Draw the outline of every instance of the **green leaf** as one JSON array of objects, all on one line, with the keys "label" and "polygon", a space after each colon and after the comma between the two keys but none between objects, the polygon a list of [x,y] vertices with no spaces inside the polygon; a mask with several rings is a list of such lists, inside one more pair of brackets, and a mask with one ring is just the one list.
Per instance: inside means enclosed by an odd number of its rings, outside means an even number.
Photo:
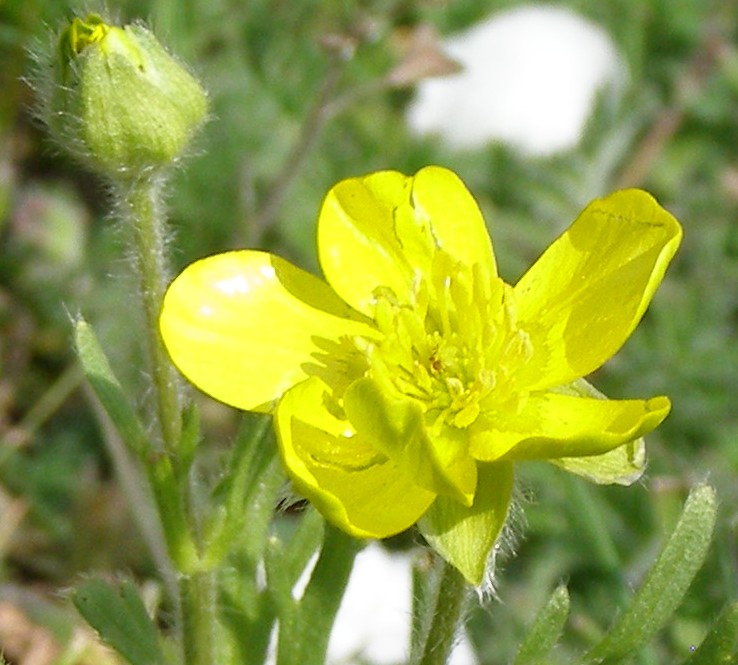
[{"label": "green leaf", "polygon": [[418,523],[420,531],[432,547],[447,561],[461,572],[469,583],[476,586],[482,583],[487,565],[498,536],[506,520],[513,484],[513,473],[512,464],[508,462],[478,463],[478,485],[473,505],[469,509],[453,499],[439,496]]},{"label": "green leaf", "polygon": [[566,587],[562,585],[555,590],[544,607],[539,611],[525,638],[518,651],[514,665],[543,665],[548,654],[556,644],[562,632],[565,623],[568,617],[570,605],[568,592]]},{"label": "green leaf", "polygon": [[679,522],[627,611],[619,618],[604,638],[584,658],[584,663],[617,663],[643,646],[665,625],[681,602],[696,573],[702,565],[707,553],[716,519],[716,498],[714,489],[706,485],[700,485],[691,492]]},{"label": "green leaf", "polygon": [[142,457],[149,449],[149,439],[145,429],[130,404],[107,359],[91,326],[81,316],[75,323],[74,335],[77,352],[85,374],[92,388],[130,450]]},{"label": "green leaf", "polygon": [[726,607],[713,625],[710,631],[698,648],[684,661],[683,665],[733,665],[738,663],[738,654],[735,653],[738,646],[738,602]]},{"label": "green leaf", "polygon": [[157,632],[139,596],[135,586],[129,582],[123,582],[118,589],[99,579],[91,579],[78,587],[73,596],[73,602],[80,613],[106,643],[114,649],[132,665],[163,665],[164,661],[158,640]]}]

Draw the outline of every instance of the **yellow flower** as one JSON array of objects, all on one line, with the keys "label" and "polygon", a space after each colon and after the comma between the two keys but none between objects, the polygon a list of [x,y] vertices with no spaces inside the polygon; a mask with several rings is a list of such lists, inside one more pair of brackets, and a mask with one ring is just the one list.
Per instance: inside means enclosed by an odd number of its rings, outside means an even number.
[{"label": "yellow flower", "polygon": [[340,182],[327,194],[317,225],[319,257],[325,282],[268,253],[248,250],[213,255],[187,267],[168,288],[161,315],[161,334],[176,365],[199,389],[242,410],[273,411],[281,457],[296,489],[313,502],[331,522],[357,537],[386,537],[416,524],[432,545],[473,583],[481,581],[487,560],[507,515],[515,461],[544,458],[597,482],[631,483],[643,470],[643,437],[665,418],[671,406],[666,396],[643,400],[608,400],[582,379],[614,355],[639,322],[681,239],[680,225],[645,192],[629,189],[592,202],[513,287],[498,276],[491,242],[477,204],[457,176],[444,168],[426,167],[411,178],[390,170]]}]

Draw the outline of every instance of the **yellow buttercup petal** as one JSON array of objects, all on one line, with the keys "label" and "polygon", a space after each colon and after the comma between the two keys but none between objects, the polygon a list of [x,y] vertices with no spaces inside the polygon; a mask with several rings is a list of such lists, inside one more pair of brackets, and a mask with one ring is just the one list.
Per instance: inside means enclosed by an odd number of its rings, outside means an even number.
[{"label": "yellow buttercup petal", "polygon": [[394,220],[396,208],[408,199],[408,178],[399,172],[385,171],[362,178],[353,178],[342,181],[330,190],[324,201],[319,215],[317,231],[319,256],[321,267],[329,283],[344,300],[360,311],[371,315],[374,291],[379,285],[392,289],[398,297],[406,301],[412,296],[413,268],[404,255],[395,235]]},{"label": "yellow buttercup petal", "polygon": [[563,384],[591,373],[616,353],[641,319],[681,240],[681,227],[648,193],[638,190],[622,190],[590,204],[567,231],[554,242],[514,287],[519,326],[528,334],[533,357],[516,374],[517,385],[528,390],[543,389]]},{"label": "yellow buttercup petal", "polygon": [[665,397],[657,397],[647,400],[611,400],[579,397],[551,392],[531,393],[519,412],[501,412],[489,418],[484,429],[481,420],[471,442],[471,454],[478,460],[491,461],[502,458],[513,460],[566,458],[601,455],[640,437],[656,428],[670,412],[670,401]]},{"label": "yellow buttercup petal", "polygon": [[285,391],[311,374],[332,371],[320,360],[333,348],[339,348],[343,336],[374,334],[370,325],[337,297],[325,283],[274,255],[255,251],[238,251],[215,255],[191,264],[171,284],[165,296],[160,319],[161,334],[173,361],[186,377],[200,389],[219,400],[241,409],[253,410],[266,408]]},{"label": "yellow buttercup petal", "polygon": [[329,192],[323,204],[318,223],[318,243],[321,267],[328,281],[346,302],[364,313],[371,314],[377,286],[391,289],[401,302],[411,302],[417,277],[430,275],[434,252],[439,248],[465,266],[479,265],[485,278],[489,279],[497,273],[490,240],[480,211],[474,199],[459,178],[451,171],[438,167],[427,167],[411,177],[392,171],[383,171],[361,178],[354,178],[342,181]]},{"label": "yellow buttercup petal", "polygon": [[408,474],[353,431],[348,422],[338,417],[326,406],[331,399],[328,388],[315,376],[288,391],[280,401],[275,414],[281,456],[296,489],[315,504],[327,519],[343,530],[357,537],[383,538],[407,529],[425,512],[436,495],[417,486]]},{"label": "yellow buttercup petal", "polygon": [[412,191],[413,206],[417,214],[430,220],[434,235],[439,247],[456,260],[467,266],[479,265],[483,270],[486,278],[491,279],[497,272],[491,241],[484,219],[476,201],[458,176],[450,170],[435,166],[429,166],[419,171],[413,178]]},{"label": "yellow buttercup petal", "polygon": [[[570,472],[583,477],[592,482],[599,484],[609,484],[630,485],[641,477],[646,467],[646,459],[645,442],[642,437],[630,441],[607,452],[597,455],[582,457],[563,457],[551,459],[552,463]],[[558,388],[557,392],[574,396],[593,398],[607,400],[606,396],[584,379],[579,379],[571,384]]]},{"label": "yellow buttercup petal", "polygon": [[426,428],[423,411],[416,400],[393,398],[384,393],[377,382],[368,378],[362,378],[353,383],[346,391],[343,397],[344,408],[353,428],[376,449],[380,451],[411,475],[416,484],[434,493],[451,497],[467,507],[472,504],[477,483],[477,464],[466,450],[466,436],[460,429],[456,440],[450,440],[448,435],[442,432],[433,437]]}]

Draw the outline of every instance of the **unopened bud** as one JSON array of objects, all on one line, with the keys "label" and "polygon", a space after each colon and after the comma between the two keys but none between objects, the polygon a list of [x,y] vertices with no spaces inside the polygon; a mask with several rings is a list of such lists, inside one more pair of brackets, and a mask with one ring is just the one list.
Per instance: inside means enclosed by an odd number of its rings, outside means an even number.
[{"label": "unopened bud", "polygon": [[109,25],[99,16],[92,14],[83,19],[75,18],[61,33],[54,65],[54,79],[46,93],[44,118],[58,142],[93,167],[112,177],[132,177],[146,170],[159,169],[172,163],[180,155],[207,114],[207,96],[197,80],[163,48],[150,31],[138,24],[121,27]]}]

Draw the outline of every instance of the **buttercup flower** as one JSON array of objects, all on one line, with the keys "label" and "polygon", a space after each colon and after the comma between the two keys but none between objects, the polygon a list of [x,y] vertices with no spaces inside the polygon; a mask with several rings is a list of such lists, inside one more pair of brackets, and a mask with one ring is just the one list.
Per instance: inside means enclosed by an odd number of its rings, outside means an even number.
[{"label": "buttercup flower", "polygon": [[440,167],[426,167],[410,178],[391,170],[342,181],[327,194],[318,221],[318,251],[325,282],[271,254],[249,250],[222,253],[191,264],[170,284],[161,313],[161,334],[176,365],[199,389],[239,409],[273,412],[281,457],[296,489],[312,501],[330,522],[358,537],[384,538],[417,523],[426,540],[473,583],[479,583],[507,512],[513,481],[513,462],[543,458],[597,482],[631,483],[644,469],[643,437],[665,418],[671,406],[666,396],[643,400],[607,400],[583,379],[619,350],[642,317],[681,239],[680,225],[645,192],[629,189],[592,202],[513,287],[498,276],[491,242],[476,202],[456,175]]}]

